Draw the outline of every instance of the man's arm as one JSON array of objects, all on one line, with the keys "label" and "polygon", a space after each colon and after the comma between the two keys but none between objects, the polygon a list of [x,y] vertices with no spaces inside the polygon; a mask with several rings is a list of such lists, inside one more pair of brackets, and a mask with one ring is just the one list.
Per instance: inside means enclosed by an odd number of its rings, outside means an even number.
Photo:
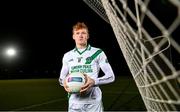
[{"label": "man's arm", "polygon": [[69,72],[69,70],[66,59],[64,58],[66,58],[64,54],[64,56],[62,60],[62,67],[60,73],[59,82],[61,86],[64,86],[64,81]]},{"label": "man's arm", "polygon": [[65,80],[67,76],[69,73],[69,69],[67,63],[65,55],[63,58],[62,68],[61,69],[59,80],[60,85],[64,87],[65,91],[67,91],[69,94],[70,91],[67,85],[66,84]]},{"label": "man's arm", "polygon": [[95,79],[95,85],[99,85],[106,84],[113,82],[115,79],[115,77],[112,69],[110,65],[111,64],[103,64],[105,65],[101,65],[101,70],[103,71],[104,75],[105,76],[100,77]]},{"label": "man's arm", "polygon": [[95,85],[99,85],[106,84],[113,82],[115,80],[115,76],[111,66],[108,61],[107,58],[107,57],[104,52],[102,52],[99,57],[99,63],[100,67],[104,74],[102,77],[99,77],[95,79]]}]

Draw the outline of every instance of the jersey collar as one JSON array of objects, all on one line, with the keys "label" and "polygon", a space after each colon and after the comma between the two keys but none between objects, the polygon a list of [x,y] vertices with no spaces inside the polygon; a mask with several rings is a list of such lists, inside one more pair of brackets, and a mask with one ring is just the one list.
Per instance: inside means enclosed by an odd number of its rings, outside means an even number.
[{"label": "jersey collar", "polygon": [[74,48],[74,52],[76,52],[77,51],[80,55],[84,53],[86,51],[91,49],[91,48],[90,44],[88,44],[85,50],[81,52],[79,51],[77,47]]}]

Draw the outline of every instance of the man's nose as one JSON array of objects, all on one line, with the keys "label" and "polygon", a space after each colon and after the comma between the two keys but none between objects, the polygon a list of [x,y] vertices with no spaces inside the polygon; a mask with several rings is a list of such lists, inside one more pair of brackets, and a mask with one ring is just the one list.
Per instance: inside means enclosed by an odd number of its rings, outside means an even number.
[{"label": "man's nose", "polygon": [[80,34],[79,37],[83,38],[83,34]]}]

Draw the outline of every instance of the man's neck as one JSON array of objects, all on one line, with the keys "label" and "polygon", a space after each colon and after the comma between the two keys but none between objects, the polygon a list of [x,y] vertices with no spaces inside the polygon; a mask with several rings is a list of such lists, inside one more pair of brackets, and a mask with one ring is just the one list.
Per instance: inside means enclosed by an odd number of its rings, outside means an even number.
[{"label": "man's neck", "polygon": [[85,45],[77,45],[75,46],[79,49],[83,49],[87,47],[87,44],[83,44]]}]

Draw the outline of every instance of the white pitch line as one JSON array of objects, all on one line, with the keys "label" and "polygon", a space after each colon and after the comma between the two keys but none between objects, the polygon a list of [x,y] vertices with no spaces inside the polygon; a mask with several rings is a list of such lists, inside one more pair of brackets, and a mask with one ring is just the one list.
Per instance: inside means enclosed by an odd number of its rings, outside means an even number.
[{"label": "white pitch line", "polygon": [[68,99],[66,98],[60,98],[62,99],[58,99],[49,101],[43,103],[35,104],[28,106],[16,109],[12,110],[14,111],[8,111],[11,112],[18,111],[26,109],[28,109],[36,107],[43,105],[52,103],[64,100]]}]

